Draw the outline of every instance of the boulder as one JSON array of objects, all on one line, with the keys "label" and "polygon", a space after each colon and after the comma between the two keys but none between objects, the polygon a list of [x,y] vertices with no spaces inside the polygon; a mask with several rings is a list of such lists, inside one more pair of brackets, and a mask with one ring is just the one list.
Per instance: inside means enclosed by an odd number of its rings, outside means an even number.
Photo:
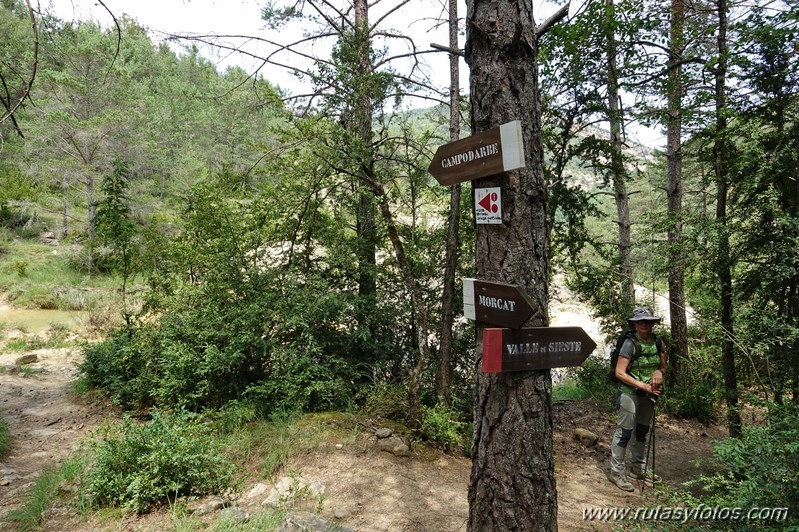
[{"label": "boulder", "polygon": [[583,445],[588,447],[595,446],[598,442],[599,436],[591,431],[581,428],[576,428],[574,431],[574,438],[579,441]]},{"label": "boulder", "polygon": [[319,515],[304,512],[302,513],[290,513],[286,515],[282,523],[276,528],[276,532],[354,532],[353,529],[344,527]]},{"label": "boulder", "polygon": [[378,440],[377,444],[379,449],[390,453],[396,456],[410,456],[410,446],[404,439],[396,435],[392,435],[392,436]]}]

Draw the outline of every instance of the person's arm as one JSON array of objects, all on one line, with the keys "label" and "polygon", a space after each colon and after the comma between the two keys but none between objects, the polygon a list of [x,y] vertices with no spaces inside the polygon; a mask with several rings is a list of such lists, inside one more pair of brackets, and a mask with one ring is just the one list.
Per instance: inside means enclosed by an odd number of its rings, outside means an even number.
[{"label": "person's arm", "polygon": [[659,368],[654,371],[652,376],[651,381],[652,386],[658,389],[659,393],[662,389],[663,378],[665,373],[666,367],[666,357],[665,350],[661,349],[659,353],[660,361]]},{"label": "person's arm", "polygon": [[[639,381],[626,372],[630,362],[630,358],[620,356],[617,360],[615,371],[616,378],[621,382],[636,389],[640,389],[650,394],[659,395],[661,391],[661,387]],[[662,381],[662,373],[661,375],[661,383]]]}]

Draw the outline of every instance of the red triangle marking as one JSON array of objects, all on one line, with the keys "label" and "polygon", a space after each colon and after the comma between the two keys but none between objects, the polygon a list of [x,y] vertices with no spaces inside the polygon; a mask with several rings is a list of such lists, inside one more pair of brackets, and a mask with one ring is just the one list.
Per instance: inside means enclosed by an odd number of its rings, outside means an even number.
[{"label": "red triangle marking", "polygon": [[491,194],[487,194],[483,199],[478,202],[478,205],[485,209],[486,211],[491,212],[490,208],[491,202]]}]

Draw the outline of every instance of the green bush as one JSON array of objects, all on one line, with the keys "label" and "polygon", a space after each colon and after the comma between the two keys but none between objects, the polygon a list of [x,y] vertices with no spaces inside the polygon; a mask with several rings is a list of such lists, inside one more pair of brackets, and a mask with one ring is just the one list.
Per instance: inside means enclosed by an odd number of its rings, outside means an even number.
[{"label": "green bush", "polygon": [[706,424],[714,419],[716,404],[720,396],[722,386],[718,347],[712,344],[694,342],[689,352],[680,362],[679,377],[680,381],[676,387],[666,388],[663,397],[663,403],[667,412],[677,417],[696,419]]},{"label": "green bush", "polygon": [[400,386],[385,383],[381,383],[368,388],[364,393],[365,397],[363,400],[363,412],[368,416],[400,422],[407,421],[409,413],[408,409],[407,394],[404,388]]},{"label": "green bush", "polygon": [[123,406],[145,405],[153,402],[153,383],[146,378],[148,361],[143,351],[135,346],[133,332],[120,329],[112,332],[104,341],[87,345],[83,350],[84,360],[80,366],[83,378],[89,385],[102,389],[112,401]]},{"label": "green bush", "polygon": [[465,432],[468,427],[468,424],[457,419],[457,414],[453,409],[446,406],[441,403],[437,403],[432,407],[423,407],[421,426],[421,432],[431,440],[439,444],[445,449],[449,451],[463,446],[463,443],[466,438]]},{"label": "green bush", "polygon": [[795,405],[783,406],[771,405],[767,423],[763,425],[745,427],[741,438],[728,438],[717,443],[713,448],[718,472],[712,475],[701,477],[698,482],[705,491],[704,495],[691,503],[703,503],[708,506],[735,507],[746,509],[759,508],[789,508],[787,519],[778,522],[769,520],[736,523],[736,530],[760,530],[771,527],[783,530],[796,530],[799,525],[799,516],[795,513],[799,505],[799,414]]},{"label": "green bush", "polygon": [[666,411],[677,417],[696,419],[703,423],[708,424],[715,417],[715,407],[718,396],[718,392],[711,382],[701,381],[677,387],[669,391],[664,397]]},{"label": "green bush", "polygon": [[118,506],[141,512],[148,510],[152,505],[169,497],[218,493],[231,486],[235,469],[223,454],[218,443],[213,440],[207,427],[197,422],[195,417],[185,414],[170,414],[155,412],[151,422],[142,425],[126,417],[119,434],[106,435],[96,446],[96,461],[89,471],[86,485],[94,506]]}]

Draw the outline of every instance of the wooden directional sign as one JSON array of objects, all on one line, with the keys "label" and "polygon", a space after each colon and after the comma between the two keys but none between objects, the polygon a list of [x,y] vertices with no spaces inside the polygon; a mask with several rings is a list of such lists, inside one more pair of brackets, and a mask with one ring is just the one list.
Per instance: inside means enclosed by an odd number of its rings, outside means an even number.
[{"label": "wooden directional sign", "polygon": [[491,328],[483,329],[482,371],[489,373],[545,369],[551,368],[579,366],[596,349],[596,344],[581,327],[543,327],[541,328],[527,328],[518,330]]},{"label": "wooden directional sign", "polygon": [[463,284],[464,316],[470,319],[494,325],[516,329],[521,328],[533,314],[532,302],[522,288],[509,284],[465,278]]},{"label": "wooden directional sign", "polygon": [[441,185],[451,185],[524,167],[524,149],[520,121],[516,120],[452,143],[439,147],[428,169]]}]

